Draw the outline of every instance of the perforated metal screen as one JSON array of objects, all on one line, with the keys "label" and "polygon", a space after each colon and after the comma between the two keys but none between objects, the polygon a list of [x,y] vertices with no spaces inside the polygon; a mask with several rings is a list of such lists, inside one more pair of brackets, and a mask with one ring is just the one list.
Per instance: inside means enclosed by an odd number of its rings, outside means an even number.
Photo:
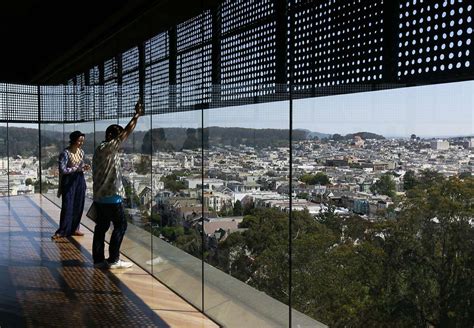
[{"label": "perforated metal screen", "polygon": [[40,99],[41,117],[41,121],[46,122],[61,122],[65,121],[64,115],[65,95],[63,86],[41,86],[40,89],[41,96]]},{"label": "perforated metal screen", "polygon": [[163,32],[71,78],[63,87],[42,87],[38,97],[36,87],[0,84],[0,121],[36,121],[38,117],[38,98],[41,106],[41,119],[47,121],[70,122],[121,118],[132,115],[134,104],[139,94],[144,95],[146,113],[159,113],[247,104],[287,99],[290,89],[297,98],[322,96],[434,83],[468,80],[473,78],[473,4],[471,0],[345,0],[223,0],[220,5]]},{"label": "perforated metal screen", "polygon": [[11,122],[20,122],[24,121],[29,122],[38,122],[39,116],[38,95],[37,86],[20,85],[10,84],[2,84],[0,91],[2,95],[0,99],[1,109],[1,117]]},{"label": "perforated metal screen", "polygon": [[126,117],[133,116],[134,112],[134,106],[138,98],[139,94],[139,55],[138,48],[136,47],[127,51],[122,54],[122,74],[121,97],[121,109],[118,117]]},{"label": "perforated metal screen", "polygon": [[116,58],[112,58],[104,62],[104,75],[103,102],[102,111],[99,117],[102,119],[114,119],[118,117],[118,100],[119,96],[118,77],[118,64]]},{"label": "perforated metal screen", "polygon": [[297,89],[316,88],[346,84],[370,83],[382,80],[383,46],[383,0],[318,1],[293,0],[289,2],[290,13],[288,17],[288,43],[290,43],[288,50],[288,63],[292,62],[293,74],[293,79],[288,81],[289,84],[298,85]]},{"label": "perforated metal screen", "polygon": [[421,79],[436,79],[447,73],[472,76],[472,66],[473,2],[464,0],[441,0],[421,1],[412,0],[410,1],[400,1],[398,17],[398,47],[397,78],[401,81],[417,81]]},{"label": "perforated metal screen", "polygon": [[268,0],[256,1],[228,1],[224,2],[221,8],[222,24],[221,53],[221,80],[222,88],[221,93],[223,101],[252,97],[258,95],[271,94],[275,92],[276,21],[273,1]]},{"label": "perforated metal screen", "polygon": [[145,93],[145,106],[148,111],[155,113],[164,112],[168,111],[169,99],[169,37],[167,33],[162,33],[145,42]]},{"label": "perforated metal screen", "polygon": [[204,103],[209,103],[211,99],[211,86],[212,82],[211,75],[212,66],[211,59],[211,37],[212,33],[211,26],[211,15],[208,11],[193,19],[177,26],[177,67],[176,72],[177,102],[177,108],[180,109]]}]

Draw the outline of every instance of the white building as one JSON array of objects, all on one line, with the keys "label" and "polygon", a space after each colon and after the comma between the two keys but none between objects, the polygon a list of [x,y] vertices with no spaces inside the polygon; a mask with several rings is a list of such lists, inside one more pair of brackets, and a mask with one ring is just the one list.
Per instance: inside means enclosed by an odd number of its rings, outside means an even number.
[{"label": "white building", "polygon": [[449,142],[447,141],[441,140],[431,141],[431,148],[434,150],[448,150],[449,148]]}]

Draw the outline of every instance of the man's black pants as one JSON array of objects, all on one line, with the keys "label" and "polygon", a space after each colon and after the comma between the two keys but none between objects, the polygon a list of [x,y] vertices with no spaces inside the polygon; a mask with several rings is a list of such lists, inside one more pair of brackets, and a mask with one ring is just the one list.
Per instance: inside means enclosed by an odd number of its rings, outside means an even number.
[{"label": "man's black pants", "polygon": [[94,264],[103,262],[105,260],[104,251],[104,245],[105,235],[109,228],[112,221],[114,228],[110,239],[109,252],[109,258],[106,260],[110,263],[116,262],[120,256],[120,247],[127,227],[127,223],[122,203],[112,204],[100,203],[96,202],[97,215],[96,224],[94,231],[92,252]]}]

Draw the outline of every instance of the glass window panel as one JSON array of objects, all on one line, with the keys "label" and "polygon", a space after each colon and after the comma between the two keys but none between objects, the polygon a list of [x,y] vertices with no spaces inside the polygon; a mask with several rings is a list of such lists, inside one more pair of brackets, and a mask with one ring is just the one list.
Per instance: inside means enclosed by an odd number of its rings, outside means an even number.
[{"label": "glass window panel", "polygon": [[39,135],[38,124],[20,123],[12,123],[8,125],[9,176],[9,181],[10,195],[19,195],[39,193],[40,187],[40,181],[38,173],[39,167]]},{"label": "glass window panel", "polygon": [[59,172],[58,167],[58,158],[59,154],[66,145],[64,138],[64,124],[59,124],[49,123],[49,124],[40,124],[41,132],[41,174],[43,183],[45,187],[42,191],[43,195],[59,206],[61,203],[61,199],[57,197]]},{"label": "glass window panel", "polygon": [[154,240],[153,247],[152,272],[159,279],[198,308],[202,309],[202,237],[199,228],[199,224],[202,213],[201,190],[200,183],[202,176],[202,150],[201,143],[198,133],[202,120],[201,111],[190,111],[188,112],[159,114],[152,117],[152,133],[147,148],[151,148],[152,154],[152,169],[154,193],[154,205],[152,209]]},{"label": "glass window panel", "polygon": [[[138,121],[134,131],[122,145],[121,159],[123,180],[126,195],[123,202],[128,222],[129,222],[125,239],[122,245],[122,250],[124,254],[144,268],[150,269],[149,264],[152,258],[151,251],[151,230],[153,226],[151,212],[151,208],[153,200],[152,187],[151,160],[151,154],[148,149],[144,149],[143,145],[149,137],[150,126],[151,122],[151,116],[141,116]],[[129,89],[130,93],[123,94],[123,98],[129,99],[122,112],[134,113],[135,104],[138,98],[138,92]],[[124,117],[119,120],[119,124],[125,128],[130,121],[131,117]]]},{"label": "glass window panel", "polygon": [[[412,308],[437,308],[422,302],[427,299],[435,299],[443,285],[435,276],[443,270],[439,264],[451,256],[440,250],[449,247],[456,250],[454,257],[459,258],[470,254],[463,237],[472,217],[464,212],[470,206],[465,203],[472,180],[473,90],[474,82],[464,82],[326,97],[299,99],[293,102],[293,189],[294,195],[292,213],[292,300],[295,309],[330,326],[376,326],[381,322],[389,322],[397,326],[417,326],[416,315],[408,315],[396,306],[400,295],[410,295],[407,307]],[[464,285],[467,280],[450,277],[449,283]],[[293,316],[293,326],[304,325],[298,316]],[[465,265],[458,262],[450,269],[460,270]],[[428,289],[414,287],[430,285]]]},{"label": "glass window panel", "polygon": [[289,321],[289,251],[288,244],[289,214],[288,180],[289,168],[289,101],[281,101],[277,95],[273,102],[262,104],[206,109],[204,122],[205,168],[203,191],[205,208],[204,233],[204,249],[205,311],[218,321],[230,326],[238,326],[244,316],[249,326],[287,326]]}]

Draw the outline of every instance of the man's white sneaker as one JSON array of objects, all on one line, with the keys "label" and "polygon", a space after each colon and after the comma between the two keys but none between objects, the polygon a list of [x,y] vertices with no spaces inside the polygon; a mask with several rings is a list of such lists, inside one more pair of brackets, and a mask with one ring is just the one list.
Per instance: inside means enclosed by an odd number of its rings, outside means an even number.
[{"label": "man's white sneaker", "polygon": [[121,260],[117,260],[116,262],[110,263],[109,264],[109,268],[112,269],[123,269],[130,268],[134,265],[132,264],[134,263]]}]

